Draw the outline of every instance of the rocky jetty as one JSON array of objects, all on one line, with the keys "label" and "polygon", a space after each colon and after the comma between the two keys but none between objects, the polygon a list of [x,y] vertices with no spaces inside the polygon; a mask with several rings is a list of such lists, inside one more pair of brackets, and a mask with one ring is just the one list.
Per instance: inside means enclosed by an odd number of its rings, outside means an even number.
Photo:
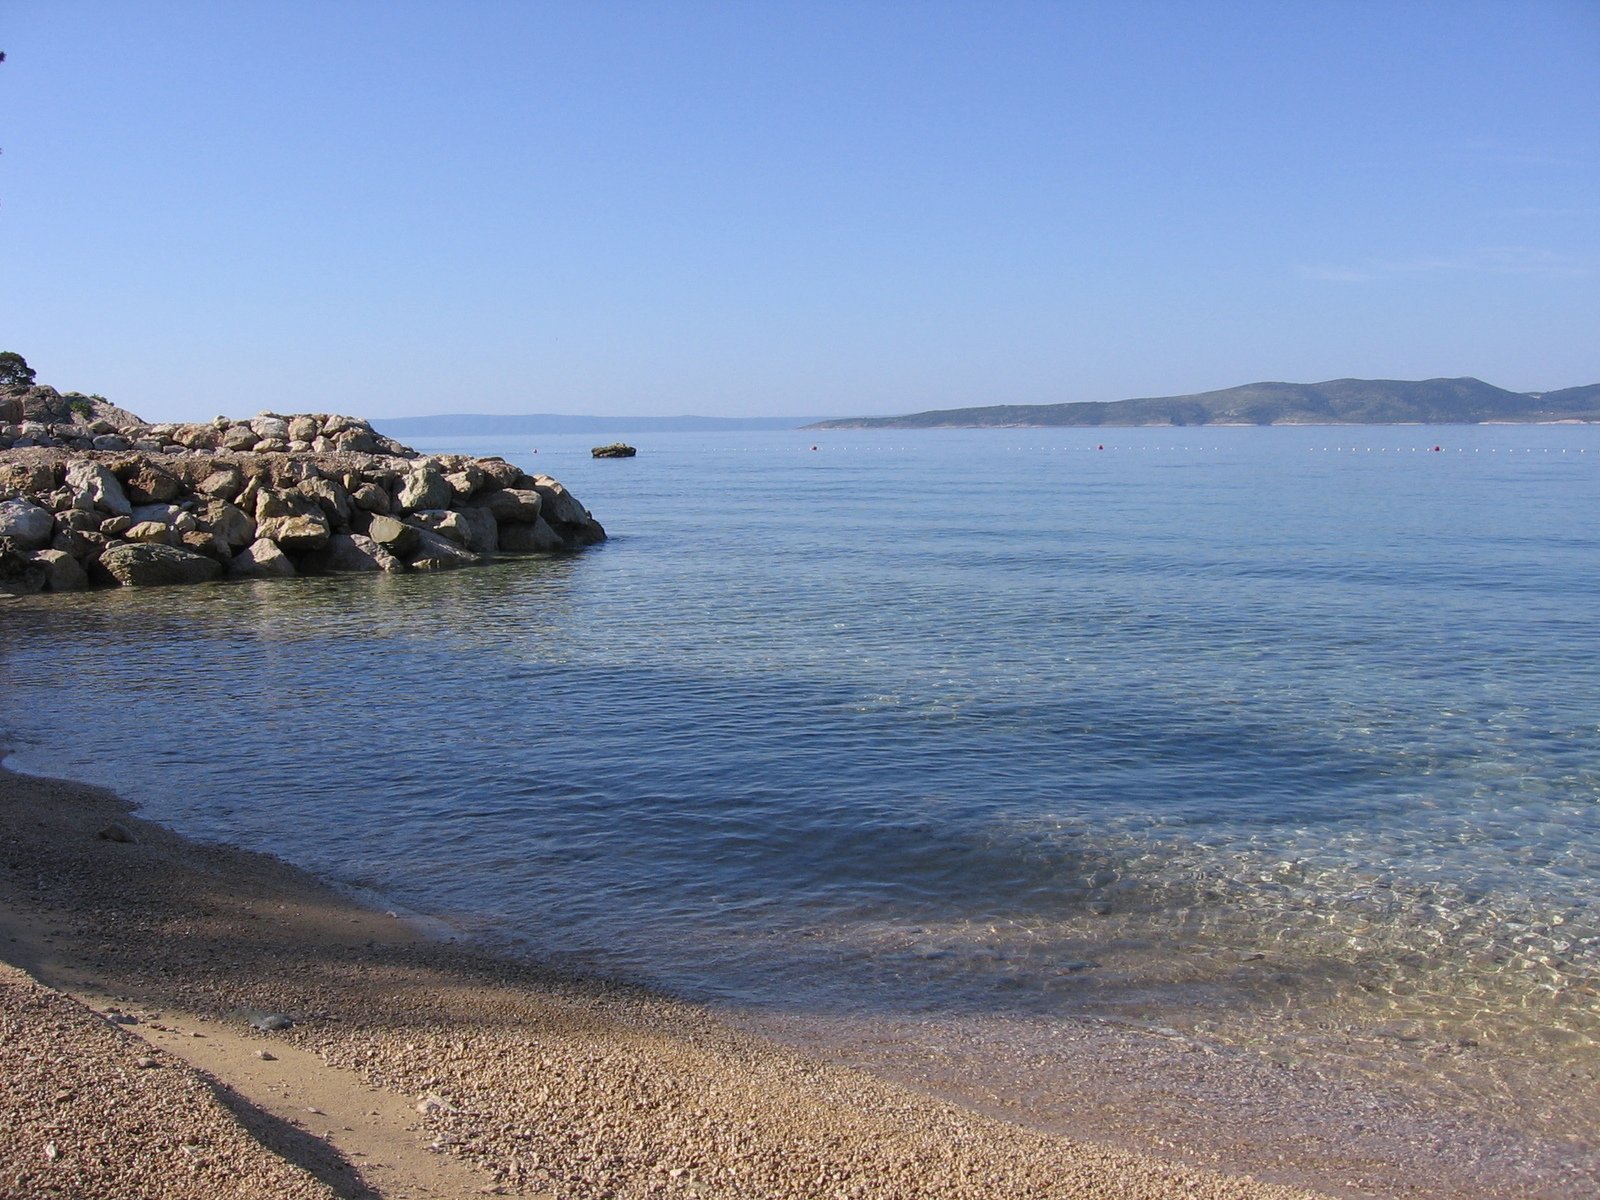
[{"label": "rocky jetty", "polygon": [[30,388],[0,401],[0,592],[65,591],[100,585],[145,585],[342,572],[436,571],[484,563],[500,555],[567,551],[604,540],[604,529],[557,480],[525,472],[502,459],[423,455],[377,432],[364,420],[340,415],[263,413],[247,420],[218,419],[206,424],[149,424],[96,398],[61,397],[50,388]]}]

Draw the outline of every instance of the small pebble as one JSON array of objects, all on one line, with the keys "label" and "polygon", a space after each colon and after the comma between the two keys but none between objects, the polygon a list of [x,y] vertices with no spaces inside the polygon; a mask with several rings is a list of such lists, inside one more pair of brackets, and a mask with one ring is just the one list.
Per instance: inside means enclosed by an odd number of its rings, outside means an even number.
[{"label": "small pebble", "polygon": [[274,1013],[263,1016],[252,1021],[251,1025],[257,1030],[265,1032],[276,1032],[286,1030],[294,1026],[293,1019],[284,1014]]},{"label": "small pebble", "polygon": [[155,1058],[148,1056],[142,1056],[137,1061],[137,1066],[142,1069],[150,1069],[158,1067],[158,1062]]},{"label": "small pebble", "polygon": [[270,1052],[265,1050],[257,1050],[256,1057],[263,1061],[276,1061],[276,1056]]}]

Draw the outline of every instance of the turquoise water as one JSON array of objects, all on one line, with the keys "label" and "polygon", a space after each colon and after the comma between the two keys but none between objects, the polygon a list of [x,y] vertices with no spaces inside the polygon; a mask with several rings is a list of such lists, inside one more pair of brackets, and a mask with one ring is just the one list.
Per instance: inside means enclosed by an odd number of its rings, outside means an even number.
[{"label": "turquoise water", "polygon": [[634,460],[591,461],[585,439],[431,442],[421,448],[498,454],[562,478],[613,537],[585,554],[430,577],[322,579],[26,600],[4,609],[0,649],[5,734],[21,766],[111,784],[178,829],[262,849],[556,961],[760,1010],[837,1014],[1126,1014],[1267,1038],[1275,1015],[1312,1005],[1565,1056],[1594,1053],[1600,1017],[1600,428],[1476,428],[975,431],[650,435]]}]

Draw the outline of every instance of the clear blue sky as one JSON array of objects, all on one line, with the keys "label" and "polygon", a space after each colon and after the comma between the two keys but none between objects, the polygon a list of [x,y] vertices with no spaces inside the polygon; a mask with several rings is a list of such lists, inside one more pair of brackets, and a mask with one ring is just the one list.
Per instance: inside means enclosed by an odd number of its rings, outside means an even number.
[{"label": "clear blue sky", "polygon": [[1199,3],[879,2],[384,2],[0,0],[0,348],[23,352],[45,383],[102,394],[154,420],[308,410],[391,416],[458,411],[623,414],[840,415],[1174,394],[1266,379],[1472,375],[1521,391],[1600,382],[1600,4],[1592,0]]}]

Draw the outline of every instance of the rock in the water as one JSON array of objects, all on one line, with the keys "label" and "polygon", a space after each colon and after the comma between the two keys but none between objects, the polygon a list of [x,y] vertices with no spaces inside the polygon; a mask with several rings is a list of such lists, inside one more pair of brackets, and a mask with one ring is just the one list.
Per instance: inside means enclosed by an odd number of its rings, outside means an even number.
[{"label": "rock in the water", "polygon": [[552,524],[566,524],[581,526],[591,520],[590,514],[563,485],[551,477],[541,475],[534,477],[533,488],[542,496],[541,515]]},{"label": "rock in the water", "polygon": [[591,455],[595,458],[631,458],[637,454],[636,448],[630,445],[621,442],[592,448]]},{"label": "rock in the water", "polygon": [[229,565],[230,572],[237,576],[264,578],[289,577],[298,574],[294,564],[278,545],[270,538],[259,538],[233,557]]},{"label": "rock in the water", "polygon": [[542,518],[532,523],[506,524],[499,527],[499,548],[504,551],[516,553],[523,552],[547,552],[565,549],[565,543],[559,534]]},{"label": "rock in the water", "polygon": [[89,582],[86,571],[73,555],[60,549],[48,549],[35,552],[32,557],[46,568],[45,589],[55,592],[74,591],[86,588]]},{"label": "rock in the water", "polygon": [[35,561],[31,553],[23,551],[12,538],[0,537],[0,594],[32,594],[43,590],[48,578],[48,570],[43,563]]},{"label": "rock in the water", "polygon": [[417,529],[417,542],[408,559],[408,565],[415,571],[436,571],[453,569],[474,564],[479,561],[478,556],[437,533],[424,529]]},{"label": "rock in the water", "polygon": [[223,569],[216,560],[188,550],[160,544],[127,543],[108,547],[99,558],[99,565],[121,586],[154,586],[201,582],[215,579]]},{"label": "rock in the water", "polygon": [[404,555],[416,545],[417,531],[414,527],[387,515],[376,515],[372,518],[366,535],[395,554]]},{"label": "rock in the water", "polygon": [[380,544],[369,536],[342,533],[332,535],[327,546],[306,556],[304,564],[307,570],[315,572],[383,572],[396,573],[405,571],[404,564]]}]

